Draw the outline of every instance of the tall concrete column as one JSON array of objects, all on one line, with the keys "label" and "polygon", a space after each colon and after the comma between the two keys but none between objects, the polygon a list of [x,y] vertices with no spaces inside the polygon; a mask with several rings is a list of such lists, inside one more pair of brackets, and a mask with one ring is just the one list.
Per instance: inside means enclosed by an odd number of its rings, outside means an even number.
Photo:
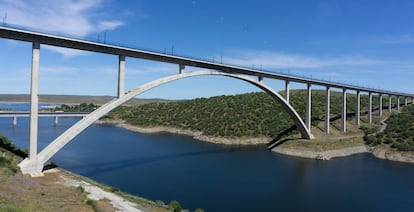
[{"label": "tall concrete column", "polygon": [[356,115],[355,119],[356,123],[354,123],[358,126],[360,126],[360,92],[361,91],[357,90],[357,100],[356,111]]},{"label": "tall concrete column", "polygon": [[306,105],[306,118],[305,123],[310,133],[311,131],[311,85],[309,82],[307,85],[307,95],[306,102],[307,100]]},{"label": "tall concrete column", "polygon": [[372,122],[372,94],[373,93],[369,92],[368,101],[368,123],[371,124]]},{"label": "tall concrete column", "polygon": [[326,94],[325,111],[325,133],[330,133],[330,87],[326,87]]},{"label": "tall concrete column", "polygon": [[289,104],[290,93],[289,86],[290,82],[291,81],[287,80],[285,82],[285,99]]},{"label": "tall concrete column", "polygon": [[183,74],[185,70],[185,65],[179,64],[179,74]]},{"label": "tall concrete column", "polygon": [[382,98],[382,94],[379,94],[379,118],[383,117],[382,116],[382,109],[383,105]]},{"label": "tall concrete column", "polygon": [[401,97],[397,96],[397,112],[401,111],[400,110],[400,98]]},{"label": "tall concrete column", "polygon": [[407,97],[404,98],[405,104],[403,105],[407,106],[408,104],[408,102]]},{"label": "tall concrete column", "polygon": [[390,114],[392,111],[392,96],[390,95],[388,95],[388,110]]},{"label": "tall concrete column", "polygon": [[58,116],[55,116],[54,119],[54,125],[57,126],[58,124]]},{"label": "tall concrete column", "polygon": [[39,74],[40,52],[40,43],[36,42],[33,42],[32,47],[32,56],[31,79],[30,109],[29,138],[29,160],[35,160],[37,156],[37,147],[38,125],[38,94]]},{"label": "tall concrete column", "polygon": [[118,98],[122,97],[125,93],[124,88],[125,90],[125,56],[121,55],[119,55],[118,72]]},{"label": "tall concrete column", "polygon": [[346,90],[344,87],[342,94],[343,92],[342,98],[343,96],[342,101],[342,131],[345,132],[346,132],[346,123],[347,115],[346,98]]},{"label": "tall concrete column", "polygon": [[15,115],[13,118],[13,126],[17,126],[17,117]]}]

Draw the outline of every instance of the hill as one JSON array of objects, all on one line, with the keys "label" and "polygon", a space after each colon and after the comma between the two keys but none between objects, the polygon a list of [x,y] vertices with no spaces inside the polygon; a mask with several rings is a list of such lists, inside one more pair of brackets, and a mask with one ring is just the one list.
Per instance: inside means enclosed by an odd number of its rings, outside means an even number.
[{"label": "hill", "polygon": [[[257,93],[252,93],[228,96],[221,96],[174,102],[155,102],[133,107],[119,107],[105,118],[118,119],[122,119],[133,125],[145,127],[156,127],[161,126],[178,128],[188,130],[202,131],[204,135],[229,138],[240,137],[258,137],[262,136],[271,138],[289,135],[296,133],[294,124],[283,108],[266,93],[259,92]],[[312,125],[317,126],[324,121],[325,101],[325,91],[317,90],[312,92]],[[290,97],[291,104],[303,119],[305,117],[306,97],[306,90],[292,90]],[[342,96],[341,92],[331,92],[331,112],[332,122],[341,118]],[[353,118],[356,107],[356,95],[348,94],[347,99],[348,110],[347,111],[349,121]],[[361,96],[361,105],[362,111],[367,111],[367,96]],[[373,108],[378,107],[378,100],[375,96],[373,99]]]}]

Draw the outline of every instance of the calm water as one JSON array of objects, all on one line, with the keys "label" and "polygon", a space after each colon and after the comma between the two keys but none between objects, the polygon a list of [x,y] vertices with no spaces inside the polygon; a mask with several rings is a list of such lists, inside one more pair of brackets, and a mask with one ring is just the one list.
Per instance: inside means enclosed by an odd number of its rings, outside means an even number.
[{"label": "calm water", "polygon": [[[326,162],[279,155],[260,147],[254,148],[232,148],[200,142],[189,137],[167,134],[145,135],[110,126],[92,125],[51,159],[66,169],[120,189],[127,192],[155,200],[160,199],[167,203],[176,198],[184,207],[194,209],[199,207],[209,211],[414,211],[414,165],[377,159],[365,153],[345,158],[336,159]],[[0,133],[10,138],[20,147],[27,148],[28,130],[28,118],[19,118],[17,127],[13,129],[11,118],[0,118]],[[53,118],[41,118],[39,129],[39,149],[43,147],[77,120],[76,118],[59,118],[59,126],[53,127]]]}]

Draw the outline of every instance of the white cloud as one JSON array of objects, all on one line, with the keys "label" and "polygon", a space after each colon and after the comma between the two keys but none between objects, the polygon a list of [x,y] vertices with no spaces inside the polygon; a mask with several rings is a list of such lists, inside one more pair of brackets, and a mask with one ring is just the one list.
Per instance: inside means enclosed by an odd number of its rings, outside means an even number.
[{"label": "white cloud", "polygon": [[117,28],[123,25],[124,23],[120,21],[99,21],[98,24],[98,28],[97,26],[98,31],[112,30]]},{"label": "white cloud", "polygon": [[[75,36],[78,37],[84,37],[93,33],[98,33],[107,30],[113,30],[125,24],[119,20],[114,20],[103,15],[106,14],[98,11],[98,10],[103,8],[104,2],[100,0],[74,0],[60,1],[38,0],[34,1],[24,0],[2,0],[0,3],[0,12],[1,16],[5,16],[3,14],[7,13],[7,24],[16,25],[33,29],[38,31]],[[67,51],[57,50],[59,52],[68,55]],[[75,55],[74,52],[68,54]]]},{"label": "white cloud", "polygon": [[246,52],[241,52],[234,54],[234,56],[230,58],[225,58],[225,63],[249,67],[253,66],[257,68],[261,66],[265,69],[274,68],[321,68],[339,66],[357,66],[376,65],[384,63],[383,61],[369,58],[361,56],[345,56],[326,58],[305,55],[293,54],[286,54],[277,52],[259,51],[250,51]]},{"label": "white cloud", "polygon": [[63,66],[49,66],[43,67],[44,66],[40,67],[40,74],[43,75],[71,75],[76,74],[78,73],[78,69],[73,67]]},{"label": "white cloud", "polygon": [[80,50],[74,49],[64,48],[60,47],[50,46],[45,45],[41,47],[58,53],[59,53],[63,55],[63,57],[68,58],[69,58],[82,55],[88,55],[88,52]]}]

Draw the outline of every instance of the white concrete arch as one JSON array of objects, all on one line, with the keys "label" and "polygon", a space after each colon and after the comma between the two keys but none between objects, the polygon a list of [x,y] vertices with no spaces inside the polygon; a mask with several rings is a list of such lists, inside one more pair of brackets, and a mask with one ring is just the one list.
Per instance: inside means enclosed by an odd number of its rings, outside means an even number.
[{"label": "white concrete arch", "polygon": [[215,75],[231,77],[245,81],[258,87],[273,97],[288,113],[294,122],[300,132],[302,137],[307,139],[311,139],[314,137],[307,128],[303,121],[291,105],[279,94],[263,83],[245,76],[215,71],[199,71],[193,72],[183,73],[158,79],[138,87],[118,98],[114,99],[103,105],[76,123],[59,136],[39,153],[35,159],[31,159],[27,158],[20,163],[19,166],[24,174],[30,174],[34,175],[41,174],[41,172],[45,163],[76,136],[81,132],[100,118],[112,110],[138,95],[148,90],[175,80],[196,76],[209,75]]}]

